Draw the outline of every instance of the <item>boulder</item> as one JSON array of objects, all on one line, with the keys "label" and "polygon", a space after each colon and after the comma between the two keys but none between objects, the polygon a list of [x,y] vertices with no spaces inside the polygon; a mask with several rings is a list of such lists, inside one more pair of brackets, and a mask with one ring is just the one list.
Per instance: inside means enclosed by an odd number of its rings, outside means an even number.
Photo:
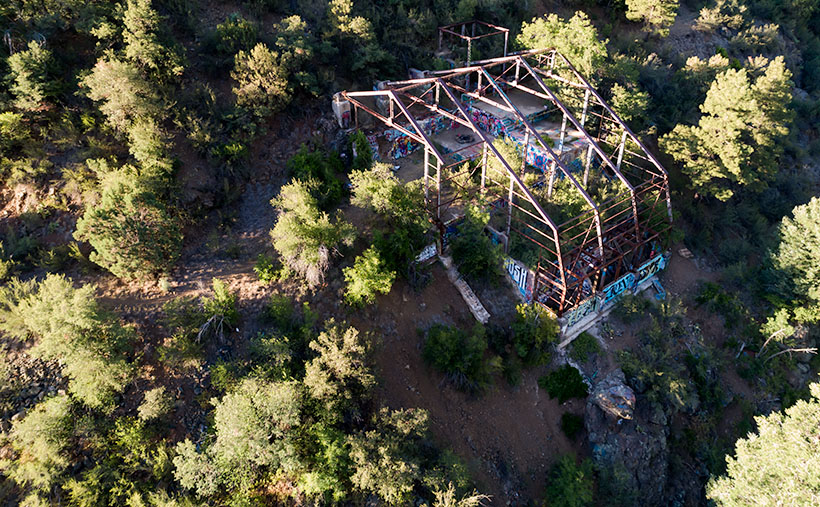
[{"label": "boulder", "polygon": [[585,424],[594,462],[600,470],[609,471],[608,476],[617,478],[623,484],[609,485],[618,490],[634,492],[644,506],[664,505],[668,468],[667,438],[669,431],[667,424],[668,419],[660,406],[654,405],[644,399],[636,400],[634,393],[626,384],[623,372],[616,369],[593,386],[592,393],[588,398],[585,410]]},{"label": "boulder", "polygon": [[631,388],[626,385],[623,373],[619,368],[611,373],[595,386],[588,399],[600,408],[604,412],[616,418],[629,420],[633,418],[633,414],[636,400],[635,394]]}]

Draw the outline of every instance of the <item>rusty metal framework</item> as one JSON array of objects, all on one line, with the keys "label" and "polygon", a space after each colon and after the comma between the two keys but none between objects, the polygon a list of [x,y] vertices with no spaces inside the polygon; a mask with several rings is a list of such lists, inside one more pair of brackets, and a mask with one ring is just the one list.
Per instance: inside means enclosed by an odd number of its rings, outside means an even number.
[{"label": "rusty metal framework", "polygon": [[[372,118],[423,148],[423,186],[429,212],[442,233],[448,216],[458,216],[467,202],[484,204],[500,222],[495,223],[506,249],[527,249],[534,275],[533,299],[560,316],[657,255],[665,245],[672,220],[668,175],[660,163],[565,56],[553,49],[523,51],[445,71],[427,72],[425,78],[382,83],[378,91],[341,91],[341,96],[352,105],[355,126]],[[444,152],[428,125],[433,118],[462,129],[478,140],[455,151]],[[494,142],[496,137],[507,138],[523,138],[523,160],[508,161]],[[537,150],[549,161],[539,171],[527,163],[527,150]],[[552,138],[536,125],[547,116],[561,126]],[[503,120],[495,122],[497,130],[491,133],[480,117],[488,110]],[[575,151],[568,155],[566,141],[570,135],[576,138]],[[581,212],[566,216],[567,201],[572,201]],[[463,157],[458,152],[476,154]]]},{"label": "rusty metal framework", "polygon": [[503,56],[507,55],[509,35],[510,30],[507,28],[476,20],[458,23],[445,26],[439,27],[438,52],[442,51],[445,36],[455,37],[459,39],[467,41],[467,56],[466,61],[467,65],[471,65],[472,48],[473,42],[481,39],[498,35],[503,35],[504,39],[504,43]]}]

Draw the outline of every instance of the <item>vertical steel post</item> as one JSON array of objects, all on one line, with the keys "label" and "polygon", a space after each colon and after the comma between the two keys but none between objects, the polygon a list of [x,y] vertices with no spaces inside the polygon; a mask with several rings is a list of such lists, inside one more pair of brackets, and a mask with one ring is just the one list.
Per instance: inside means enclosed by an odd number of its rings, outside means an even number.
[{"label": "vertical steel post", "polygon": [[505,57],[507,56],[508,44],[508,39],[509,31],[505,31],[504,36],[504,52],[503,56]]},{"label": "vertical steel post", "polygon": [[521,169],[521,176],[523,179],[524,175],[526,166],[526,161],[528,150],[530,139],[530,132],[528,129],[525,133],[525,136],[523,149]]},{"label": "vertical steel post", "polygon": [[488,160],[488,149],[486,143],[484,143],[483,146],[482,160],[481,165],[482,163],[481,182],[481,188],[482,196],[485,192],[486,188],[486,176]]},{"label": "vertical steel post", "polygon": [[590,92],[588,88],[585,92],[583,108],[582,115],[580,120],[580,124],[582,128],[585,126],[586,121],[589,102]]},{"label": "vertical steel post", "polygon": [[585,163],[584,177],[583,182],[585,190],[588,185],[588,179],[590,167],[592,156],[593,147],[591,143],[589,143],[588,146]]},{"label": "vertical steel post", "polygon": [[625,128],[622,135],[622,138],[620,143],[616,167],[620,169],[623,157],[627,135]]},{"label": "vertical steel post", "polygon": [[440,220],[441,195],[441,173],[442,165],[441,160],[436,157],[436,167],[437,199],[436,218]]},{"label": "vertical steel post", "polygon": [[424,151],[424,180],[425,200],[429,202],[429,149],[425,144]]},{"label": "vertical steel post", "polygon": [[508,198],[508,213],[505,236],[506,234],[505,249],[505,253],[508,253],[509,249],[510,239],[511,226],[512,214],[513,198],[514,180],[511,175],[509,176],[510,184]]}]

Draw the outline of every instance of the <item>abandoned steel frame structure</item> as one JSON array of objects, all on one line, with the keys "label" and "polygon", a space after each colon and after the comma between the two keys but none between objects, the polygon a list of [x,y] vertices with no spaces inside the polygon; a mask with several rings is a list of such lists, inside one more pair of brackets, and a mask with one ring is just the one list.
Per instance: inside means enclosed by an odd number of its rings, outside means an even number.
[{"label": "abandoned steel frame structure", "polygon": [[[476,20],[472,20],[439,27],[438,51],[442,50],[445,35],[455,37],[467,41],[467,54],[466,61],[468,65],[471,63],[472,47],[473,42],[481,39],[498,35],[504,35],[503,55],[506,56],[508,47],[509,35],[510,30],[507,28]],[[476,34],[476,28],[485,28],[490,30],[489,32]]]},{"label": "abandoned steel frame structure", "polygon": [[[521,51],[502,57],[475,62],[465,67],[442,71],[428,71],[425,78],[382,83],[379,90],[340,92],[353,107],[353,119],[359,127],[359,114],[371,115],[388,127],[393,128],[423,146],[423,186],[429,212],[443,235],[442,213],[450,207],[464,202],[467,193],[462,173],[469,170],[475,184],[475,199],[507,210],[505,245],[508,249],[512,231],[540,247],[534,274],[533,299],[561,316],[591,296],[600,294],[607,286],[655,258],[665,246],[672,220],[668,175],[661,164],[564,55],[553,49]],[[587,205],[584,212],[559,224],[553,220],[525,182],[526,151],[522,167],[512,167],[493,144],[493,138],[478,126],[468,111],[470,104],[488,106],[507,113],[526,137],[525,151],[532,140],[551,158],[539,184],[551,199],[556,176],[566,178]],[[470,164],[448,162],[419,123],[436,115],[473,131],[482,155]],[[510,97],[512,89],[544,101],[544,107],[561,115],[560,135],[555,151]],[[582,170],[575,164],[578,179],[561,155],[569,124],[586,144]],[[590,171],[599,171],[618,188],[618,195],[595,203],[587,190]],[[480,168],[480,191],[477,182]]]}]

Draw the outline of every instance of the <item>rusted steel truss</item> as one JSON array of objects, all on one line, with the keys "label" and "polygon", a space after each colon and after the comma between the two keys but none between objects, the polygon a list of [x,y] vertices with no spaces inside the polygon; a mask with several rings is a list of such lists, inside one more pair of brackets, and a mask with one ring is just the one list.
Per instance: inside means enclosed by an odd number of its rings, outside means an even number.
[{"label": "rusted steel truss", "polygon": [[[538,252],[533,268],[535,275],[534,299],[560,316],[626,273],[634,270],[665,246],[672,220],[668,175],[660,163],[590,84],[563,55],[553,49],[520,52],[445,71],[427,72],[425,78],[382,83],[375,91],[340,92],[352,107],[358,127],[360,115],[367,115],[403,134],[423,148],[423,187],[432,219],[442,231],[444,216],[468,202],[479,202],[507,216],[502,233],[507,250],[513,241],[523,240]],[[473,113],[489,109],[504,117],[501,138],[513,130],[523,136],[525,152],[532,143],[550,160],[543,173],[528,171],[526,162],[510,164],[493,144],[495,135],[484,130]],[[472,161],[452,161],[453,153],[443,154],[422,124],[435,117],[467,129],[479,140],[459,150],[481,151]],[[554,187],[560,177],[585,207],[585,211],[558,224],[545,208],[555,210]],[[560,119],[559,139],[545,138],[534,123],[538,112]],[[571,162],[563,158],[565,139],[570,131],[582,144],[581,156]],[[593,198],[591,174],[608,183],[610,191],[598,202]],[[462,36],[465,24],[442,27],[440,33]],[[531,114],[522,112],[524,97]]]}]

